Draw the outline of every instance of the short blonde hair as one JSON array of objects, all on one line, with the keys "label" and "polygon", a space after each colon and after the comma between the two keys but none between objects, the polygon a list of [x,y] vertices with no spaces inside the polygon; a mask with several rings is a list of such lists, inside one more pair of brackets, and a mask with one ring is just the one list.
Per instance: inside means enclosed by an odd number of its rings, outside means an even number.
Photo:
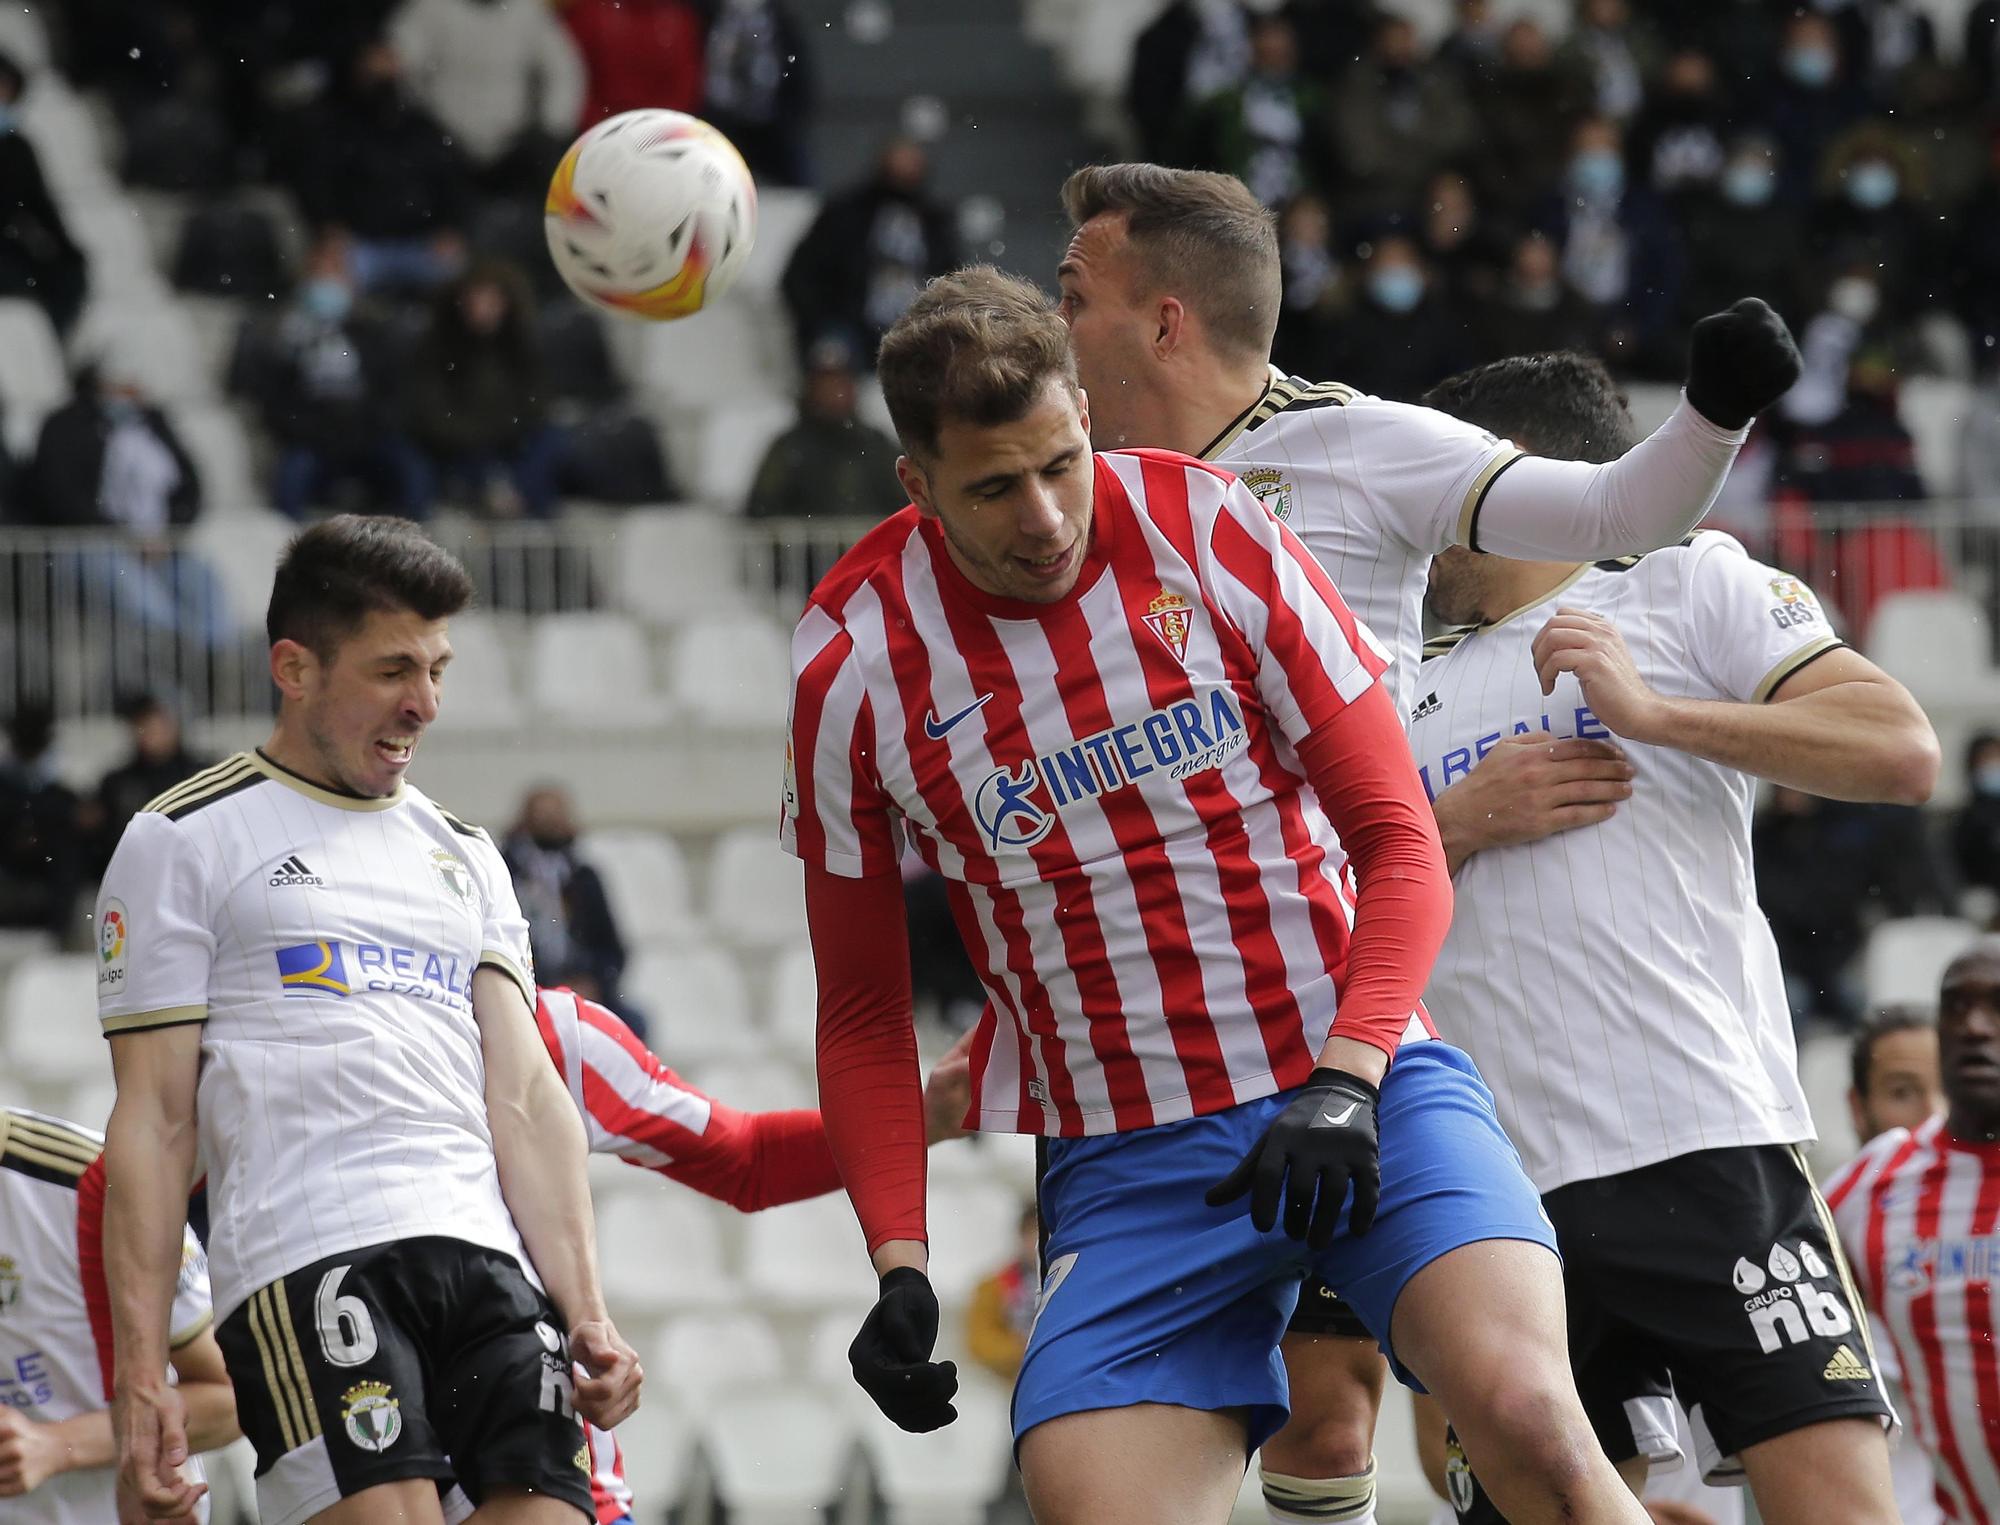
[{"label": "short blonde hair", "polygon": [[1062,204],[1073,226],[1079,227],[1103,214],[1123,214],[1142,295],[1161,293],[1176,297],[1197,316],[1214,344],[1240,358],[1266,358],[1276,331],[1282,294],[1276,220],[1239,179],[1225,174],[1169,168],[1148,162],[1089,166],[1072,173],[1062,188]]},{"label": "short blonde hair", "polygon": [[975,266],[933,279],[885,335],[878,354],[878,375],[894,426],[906,453],[921,458],[935,455],[941,425],[949,419],[985,425],[1013,422],[1025,415],[1051,379],[1058,379],[1074,393],[1078,382],[1067,330],[1051,298],[1033,283],[988,266]]}]

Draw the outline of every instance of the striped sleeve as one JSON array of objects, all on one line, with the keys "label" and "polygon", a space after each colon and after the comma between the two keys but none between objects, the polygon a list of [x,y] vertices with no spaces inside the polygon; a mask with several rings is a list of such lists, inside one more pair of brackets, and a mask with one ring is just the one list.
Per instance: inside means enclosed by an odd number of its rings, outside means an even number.
[{"label": "striped sleeve", "polygon": [[1191,506],[1210,510],[1204,575],[1220,613],[1233,624],[1257,659],[1257,685],[1264,706],[1288,739],[1297,744],[1370,688],[1388,667],[1389,654],[1347,606],[1324,571],[1289,528],[1265,511],[1254,495],[1237,480],[1197,467],[1189,468]]},{"label": "striped sleeve", "polygon": [[874,766],[874,716],[861,663],[850,633],[820,605],[809,606],[793,638],[793,679],[780,836],[783,847],[803,860],[846,878],[894,872],[901,855],[900,832]]}]

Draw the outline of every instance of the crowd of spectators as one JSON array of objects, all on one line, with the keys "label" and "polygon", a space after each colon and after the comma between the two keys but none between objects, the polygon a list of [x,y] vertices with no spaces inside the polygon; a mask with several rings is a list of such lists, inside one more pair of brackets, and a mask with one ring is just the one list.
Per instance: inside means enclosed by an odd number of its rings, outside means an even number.
[{"label": "crowd of spectators", "polygon": [[1298,0],[1250,8],[1230,0],[1174,0],[1137,42],[1126,102],[1147,156],[1236,173],[1282,215],[1285,291],[1277,359],[1289,369],[1408,399],[1451,370],[1507,354],[1565,346],[1597,351],[1626,377],[1677,381],[1689,324],[1747,293],[1770,299],[1802,335],[1809,374],[1769,429],[1768,497],[1806,503],[1909,500],[1925,493],[1897,397],[1900,378],[1923,371],[1990,380],[2000,354],[2000,299],[1986,274],[2000,255],[2000,6],[1974,6],[1959,48],[1943,49],[1924,7],[1911,0],[1853,0],[1689,6],[1644,0],[1578,0],[1566,38],[1491,0],[1460,0],[1449,32],[1428,48],[1409,20],[1368,0]]}]

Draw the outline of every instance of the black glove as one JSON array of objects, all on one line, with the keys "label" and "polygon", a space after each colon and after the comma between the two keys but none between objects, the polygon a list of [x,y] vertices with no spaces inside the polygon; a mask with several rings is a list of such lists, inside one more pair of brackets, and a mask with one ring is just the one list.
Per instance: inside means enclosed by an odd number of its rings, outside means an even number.
[{"label": "black glove", "polygon": [[931,1362],[939,1324],[939,1302],[925,1274],[913,1267],[898,1267],[881,1276],[879,1298],[849,1348],[849,1358],[856,1380],[888,1418],[904,1431],[920,1433],[939,1429],[957,1419],[957,1412],[950,1402],[958,1387],[955,1362]]},{"label": "black glove", "polygon": [[1209,1206],[1223,1206],[1249,1192],[1252,1222],[1259,1232],[1269,1232],[1276,1223],[1281,1193],[1285,1201],[1284,1232],[1293,1239],[1303,1239],[1316,1251],[1330,1244],[1350,1184],[1354,1192],[1349,1231],[1359,1236],[1372,1224],[1379,1196],[1380,1173],[1377,1125],[1378,1087],[1339,1069],[1318,1068],[1230,1175],[1205,1194]]},{"label": "black glove", "polygon": [[1742,298],[1726,311],[1700,319],[1692,328],[1686,387],[1688,402],[1704,417],[1722,429],[1739,429],[1786,393],[1798,379],[1803,368],[1800,353],[1783,319],[1760,298]]}]

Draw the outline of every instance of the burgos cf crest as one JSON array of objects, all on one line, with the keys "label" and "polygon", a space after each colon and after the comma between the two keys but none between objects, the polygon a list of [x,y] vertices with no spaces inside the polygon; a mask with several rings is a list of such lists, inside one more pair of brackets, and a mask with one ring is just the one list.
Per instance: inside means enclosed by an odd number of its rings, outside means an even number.
[{"label": "burgos cf crest", "polygon": [[370,1380],[358,1383],[344,1392],[342,1416],[347,1434],[354,1445],[369,1452],[380,1453],[395,1443],[402,1431],[399,1401],[390,1396],[391,1389],[388,1383]]},{"label": "burgos cf crest", "polygon": [[23,1281],[15,1262],[7,1256],[0,1256],[0,1313],[10,1309],[20,1300]]},{"label": "burgos cf crest", "polygon": [[1191,626],[1191,608],[1187,601],[1179,595],[1162,588],[1150,604],[1142,617],[1145,623],[1179,661],[1185,665],[1187,645]]},{"label": "burgos cf crest", "polygon": [[1278,468],[1264,466],[1250,468],[1242,473],[1239,478],[1273,517],[1281,521],[1288,521],[1291,513],[1292,485]]}]

